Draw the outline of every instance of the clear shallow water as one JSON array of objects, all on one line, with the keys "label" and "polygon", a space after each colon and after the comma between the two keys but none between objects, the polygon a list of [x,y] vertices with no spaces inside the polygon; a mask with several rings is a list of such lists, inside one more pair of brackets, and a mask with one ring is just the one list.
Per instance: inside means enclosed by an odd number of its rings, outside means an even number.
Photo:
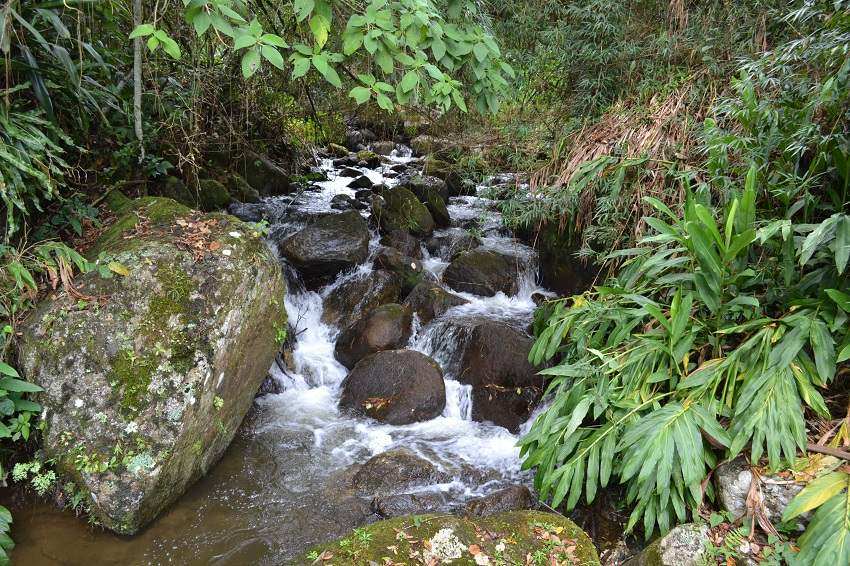
[{"label": "clear shallow water", "polygon": [[[272,364],[271,374],[284,388],[283,393],[259,398],[221,462],[145,531],[132,538],[120,537],[89,526],[72,515],[45,504],[15,506],[14,537],[19,544],[12,557],[19,564],[277,564],[319,541],[343,535],[363,519],[362,502],[354,501],[339,489],[339,476],[349,467],[388,449],[404,447],[431,461],[448,475],[448,482],[428,489],[440,490],[456,505],[510,483],[527,483],[531,477],[520,470],[516,436],[499,426],[471,421],[470,388],[454,380],[457,344],[469,322],[484,318],[504,321],[521,328],[528,325],[535,305],[531,294],[544,291],[535,284],[534,251],[505,234],[492,201],[478,197],[451,198],[448,211],[460,227],[474,222],[482,233],[482,246],[518,257],[520,286],[517,296],[498,295],[486,298],[459,292],[470,303],[454,308],[426,326],[417,328],[409,347],[434,357],[444,369],[448,401],[442,415],[430,421],[395,427],[343,414],[338,409],[339,387],[347,372],[332,356],[338,328],[321,323],[323,297],[348,278],[370,272],[370,261],[320,291],[304,291],[294,278],[284,302],[298,339],[293,352],[294,372]],[[285,207],[277,234],[295,231],[305,215],[329,211],[331,199],[338,194],[354,195],[349,178],[337,176],[330,159],[320,162],[329,177]],[[406,151],[391,156],[391,162],[374,169],[359,168],[374,182],[392,186],[397,180],[383,176],[396,163],[410,163],[410,154]],[[424,266],[439,276],[447,264],[446,260],[425,254]],[[378,249],[378,234],[372,234],[371,251]]]}]

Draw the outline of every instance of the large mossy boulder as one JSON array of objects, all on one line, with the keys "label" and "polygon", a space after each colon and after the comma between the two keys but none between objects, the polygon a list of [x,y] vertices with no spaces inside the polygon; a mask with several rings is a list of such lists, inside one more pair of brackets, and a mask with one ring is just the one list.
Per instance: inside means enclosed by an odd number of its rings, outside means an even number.
[{"label": "large mossy boulder", "polygon": [[65,477],[87,493],[91,512],[104,526],[122,534],[132,534],[150,522],[214,464],[229,445],[271,363],[278,346],[277,335],[287,325],[283,302],[285,285],[278,262],[248,226],[230,215],[196,213],[169,199],[152,197],[118,204],[123,214],[99,239],[89,255],[107,259],[114,273],[108,280],[93,272],[75,279],[76,296],[58,292],[44,300],[21,328],[19,362],[26,377],[46,390],[37,399],[44,407],[44,451]]},{"label": "large mossy boulder", "polygon": [[348,211],[343,213],[322,215],[316,221],[281,241],[279,245],[281,253],[302,275],[308,285],[317,286],[326,283],[342,271],[356,266],[367,258],[370,235],[366,222],[357,211]]},{"label": "large mossy boulder", "polygon": [[499,292],[509,295],[515,295],[518,291],[518,280],[523,267],[520,259],[493,250],[476,249],[459,253],[446,269],[443,275],[443,281],[453,289],[483,296],[493,296]]},{"label": "large mossy boulder", "polygon": [[385,350],[365,357],[357,363],[341,384],[342,392],[339,404],[342,408],[389,424],[400,425],[429,420],[441,415],[446,403],[446,394],[442,371],[437,362],[422,353],[411,350]]},{"label": "large mossy boulder", "polygon": [[568,518],[556,514],[536,511],[512,511],[480,518],[460,517],[444,514],[431,514],[400,517],[374,523],[341,540],[320,545],[291,564],[310,564],[311,557],[330,557],[326,563],[345,565],[391,564],[474,566],[484,564],[524,565],[529,564],[565,564],[587,566],[599,566],[600,562],[596,549],[587,534]]},{"label": "large mossy boulder", "polygon": [[491,321],[481,321],[473,327],[463,345],[458,380],[472,386],[473,419],[493,422],[515,433],[528,418],[543,392],[544,380],[527,360],[533,341],[528,335],[504,323]]},{"label": "large mossy boulder", "polygon": [[341,332],[335,344],[335,358],[350,370],[357,362],[368,355],[379,351],[403,348],[411,336],[412,328],[412,311],[409,307],[398,304],[390,303],[378,307],[363,314],[359,320]]},{"label": "large mossy boulder", "polygon": [[292,183],[289,174],[281,167],[267,156],[251,151],[246,151],[240,172],[251,186],[263,197],[287,194],[293,191]]},{"label": "large mossy boulder", "polygon": [[394,230],[404,230],[417,237],[427,237],[433,233],[435,226],[435,221],[428,209],[409,189],[402,187],[396,187],[381,191],[382,199],[373,199],[372,214],[377,221],[383,232],[388,233]]}]

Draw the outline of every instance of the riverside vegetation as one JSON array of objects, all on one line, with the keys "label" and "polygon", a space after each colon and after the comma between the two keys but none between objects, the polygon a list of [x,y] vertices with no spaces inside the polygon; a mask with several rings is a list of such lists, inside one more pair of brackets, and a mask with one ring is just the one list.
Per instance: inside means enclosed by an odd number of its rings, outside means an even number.
[{"label": "riverside vegetation", "polygon": [[[32,510],[48,504],[87,518],[92,527],[68,526],[56,540],[81,540],[79,528],[100,534],[70,560],[97,553],[106,561],[207,561],[354,564],[586,564],[614,564],[754,563],[850,564],[850,2],[844,0],[630,1],[304,0],[64,1],[5,0],[0,2],[3,100],[0,104],[0,193],[3,203],[0,360],[0,474],[7,485],[0,510],[0,562],[59,556]],[[248,524],[259,534],[231,539],[214,529],[217,522]],[[600,511],[614,518],[613,537],[596,532]],[[122,547],[104,529],[137,536]]]}]

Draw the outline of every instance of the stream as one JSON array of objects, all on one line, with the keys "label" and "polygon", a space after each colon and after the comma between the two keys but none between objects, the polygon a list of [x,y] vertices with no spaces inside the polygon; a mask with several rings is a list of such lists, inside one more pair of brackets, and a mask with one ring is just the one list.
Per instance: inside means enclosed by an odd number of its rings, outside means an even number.
[{"label": "stream", "polygon": [[[424,422],[395,426],[348,414],[338,408],[342,382],[349,371],[334,358],[335,340],[341,329],[322,322],[324,298],[351,279],[370,276],[380,237],[373,227],[369,260],[319,290],[307,290],[294,270],[287,268],[289,290],[284,301],[295,338],[288,365],[275,362],[270,371],[281,392],[259,396],[223,459],[155,522],[135,537],[121,537],[88,525],[68,511],[60,511],[48,502],[12,501],[15,540],[14,561],[21,564],[280,564],[317,542],[337,537],[366,521],[378,520],[368,512],[368,502],[341,495],[338,487],[350,467],[388,450],[402,447],[435,464],[448,480],[422,489],[439,494],[446,510],[458,509],[467,501],[512,484],[530,484],[531,474],[521,471],[517,441],[527,422],[516,435],[497,425],[472,421],[471,386],[457,382],[457,342],[467,324],[484,319],[503,322],[522,330],[528,326],[535,306],[533,294],[550,294],[536,284],[535,252],[504,231],[494,202],[482,197],[486,182],[475,196],[452,197],[447,205],[453,226],[436,231],[435,235],[449,235],[474,225],[483,247],[522,259],[517,294],[486,297],[453,291],[469,302],[453,307],[424,326],[416,321],[407,347],[433,357],[444,370],[447,400],[442,415]],[[302,227],[309,216],[333,211],[339,195],[357,196],[332,159],[322,159],[320,167],[328,178],[297,194],[273,198],[262,204],[274,211],[270,229],[272,243]],[[356,167],[374,183],[391,187],[398,181],[393,166],[420,167],[408,149],[400,146],[376,168]],[[423,266],[439,279],[450,258],[430,254],[423,244]]]}]

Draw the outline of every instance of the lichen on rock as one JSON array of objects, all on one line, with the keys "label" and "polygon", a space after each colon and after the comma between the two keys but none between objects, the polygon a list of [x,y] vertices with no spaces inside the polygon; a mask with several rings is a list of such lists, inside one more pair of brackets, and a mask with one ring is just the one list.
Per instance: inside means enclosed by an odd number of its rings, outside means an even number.
[{"label": "lichen on rock", "polygon": [[92,512],[106,527],[121,533],[133,533],[150,521],[210,468],[228,446],[277,350],[277,331],[287,323],[283,303],[285,287],[280,267],[264,243],[244,223],[224,214],[201,215],[167,198],[148,198],[121,204],[121,215],[101,236],[88,255],[123,266],[128,274],[105,279],[94,272],[81,276],[74,284],[89,299],[81,302],[59,292],[44,300],[23,327],[18,358],[27,378],[46,389],[38,398],[45,408],[44,449],[62,473],[89,493]]}]

